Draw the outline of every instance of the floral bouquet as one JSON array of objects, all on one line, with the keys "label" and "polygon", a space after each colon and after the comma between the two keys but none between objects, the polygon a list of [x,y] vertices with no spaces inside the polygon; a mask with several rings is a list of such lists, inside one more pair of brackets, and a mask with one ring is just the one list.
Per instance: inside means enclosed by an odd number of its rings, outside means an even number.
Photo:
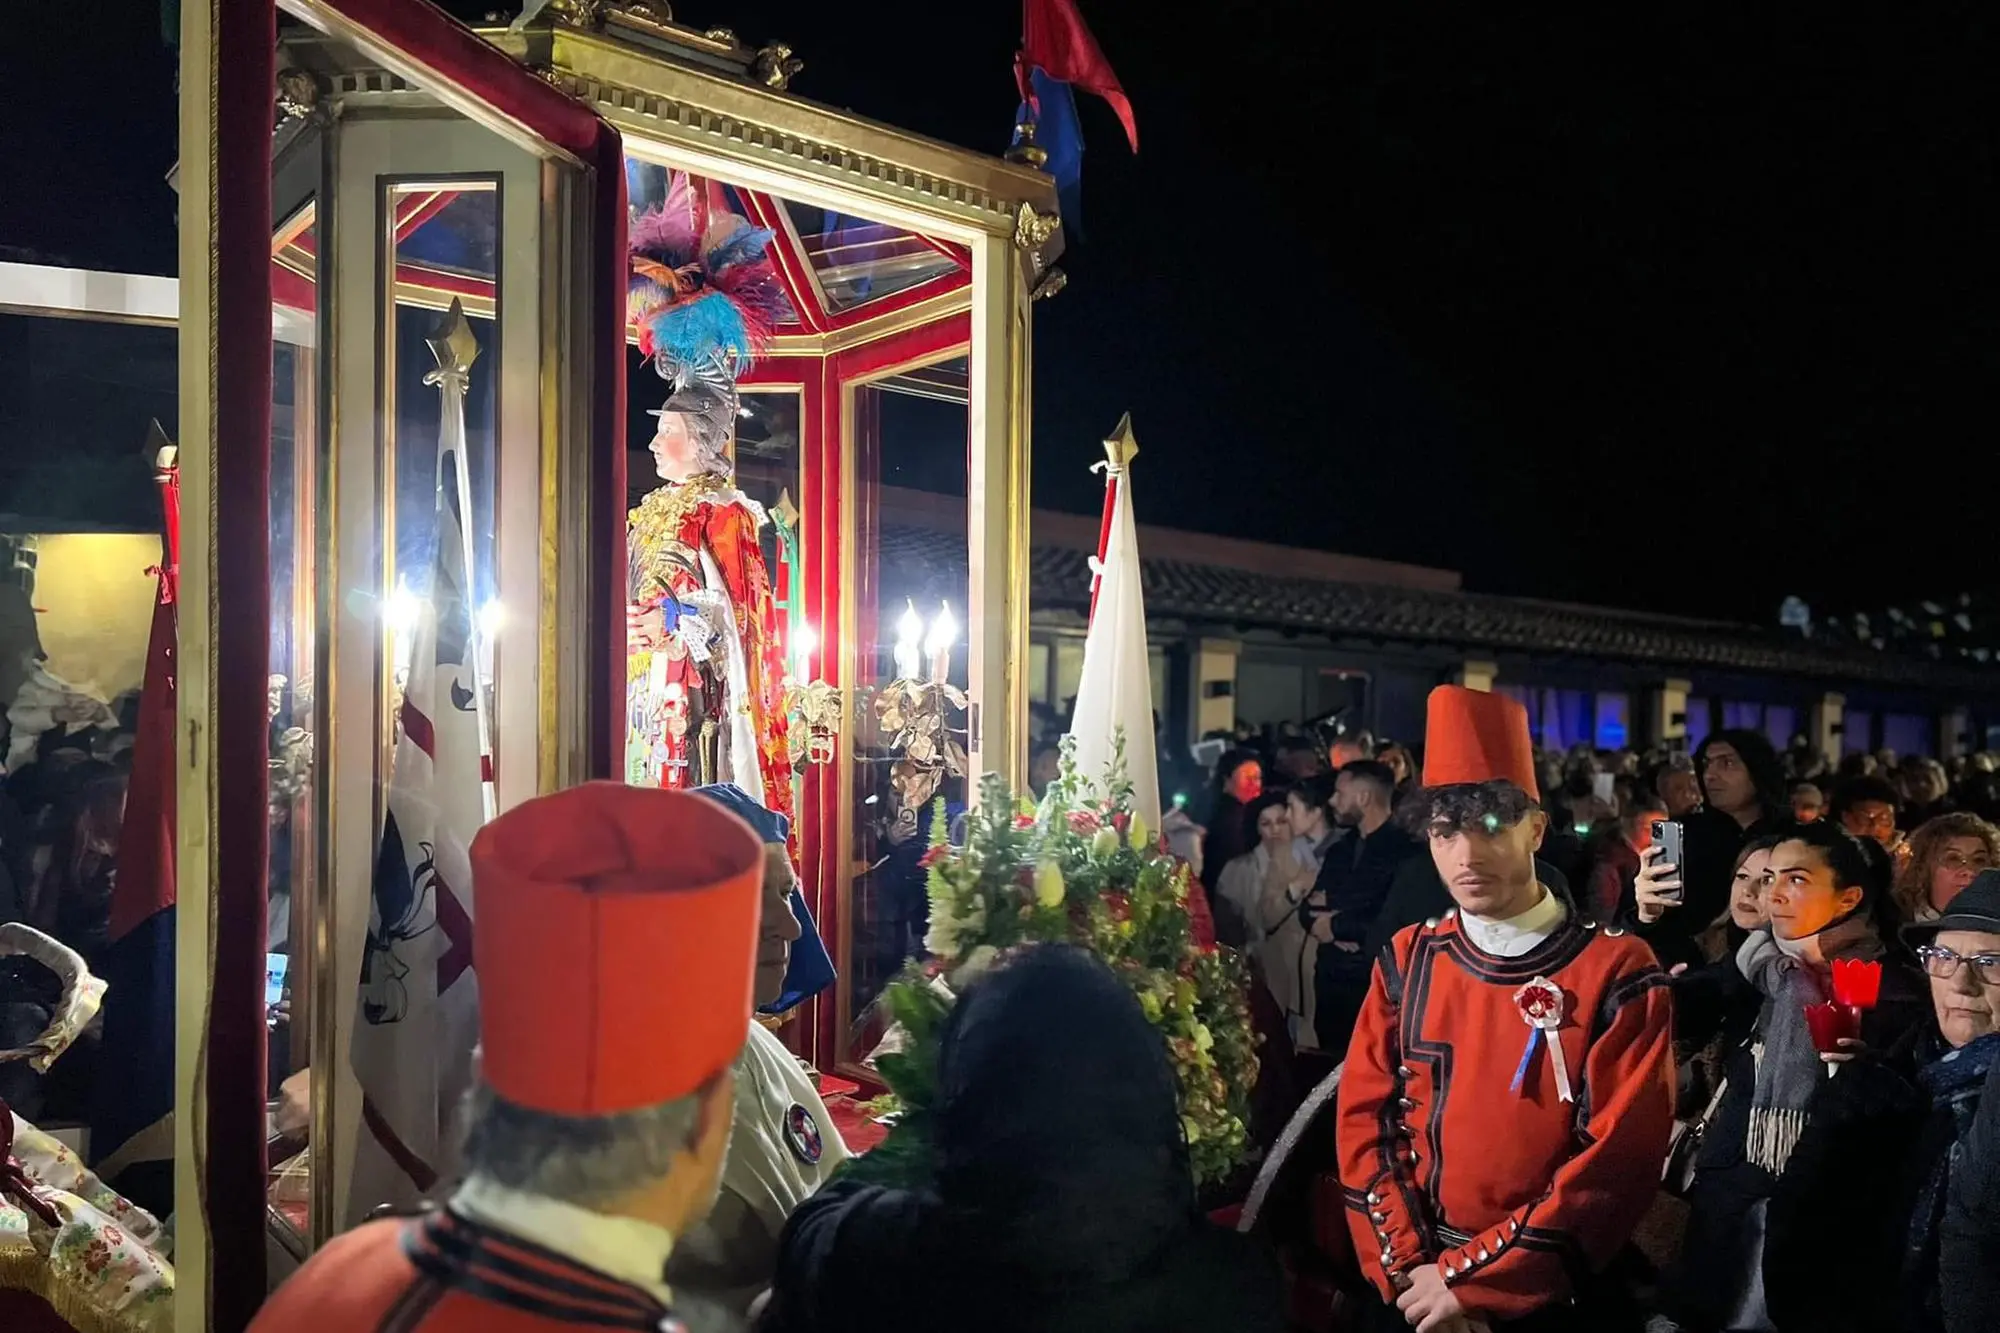
[{"label": "floral bouquet", "polygon": [[1131,987],[1148,1019],[1161,1031],[1177,1073],[1182,1121],[1197,1182],[1206,1185],[1225,1179],[1245,1157],[1250,1094],[1258,1072],[1247,998],[1248,972],[1234,952],[1197,946],[1186,907],[1191,873],[1135,815],[1120,746],[1101,787],[1079,776],[1067,741],[1059,774],[1038,806],[1017,805],[1002,778],[986,776],[978,806],[967,815],[963,846],[948,844],[942,811],[932,822],[932,843],[924,858],[931,911],[926,964],[912,966],[883,996],[895,1030],[874,1061],[900,1119],[890,1138],[851,1169],[881,1184],[910,1184],[929,1175],[928,1121],[935,1102],[938,1037],[956,988],[1001,960],[1008,951],[1041,942],[1071,943],[1091,950]]}]

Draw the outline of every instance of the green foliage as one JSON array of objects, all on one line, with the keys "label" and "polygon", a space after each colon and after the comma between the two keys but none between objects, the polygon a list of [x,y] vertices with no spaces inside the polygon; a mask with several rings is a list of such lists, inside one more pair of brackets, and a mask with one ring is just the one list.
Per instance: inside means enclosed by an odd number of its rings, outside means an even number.
[{"label": "green foliage", "polygon": [[[1015,948],[1037,942],[1069,942],[1091,949],[1130,985],[1146,1014],[1166,1040],[1179,1080],[1182,1117],[1196,1176],[1203,1184],[1226,1177],[1239,1162],[1247,1145],[1248,1100],[1257,1075],[1256,1041],[1247,1008],[1248,973],[1234,952],[1200,948],[1193,939],[1187,903],[1191,873],[1135,815],[1121,737],[1103,782],[1094,784],[1077,773],[1072,743],[1064,741],[1060,771],[1038,806],[1018,802],[1003,780],[990,774],[981,782],[981,800],[968,817],[963,847],[948,845],[940,808],[925,859],[932,925],[925,942],[935,972],[959,986]],[[950,1004],[949,992],[914,968],[885,991],[885,1003],[905,1039],[897,1053],[878,1056],[877,1068],[903,1116],[885,1143],[851,1170],[881,1183],[913,1183],[928,1177],[930,1116],[935,1106],[937,1035]]]}]

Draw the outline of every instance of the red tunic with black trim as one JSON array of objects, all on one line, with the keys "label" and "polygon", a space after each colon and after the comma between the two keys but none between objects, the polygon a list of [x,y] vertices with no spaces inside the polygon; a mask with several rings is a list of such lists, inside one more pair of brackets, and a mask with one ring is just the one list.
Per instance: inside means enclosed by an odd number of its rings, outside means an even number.
[{"label": "red tunic with black trim", "polygon": [[[1337,1146],[1349,1224],[1363,1272],[1388,1302],[1395,1301],[1398,1275],[1435,1263],[1469,1315],[1507,1321],[1570,1296],[1628,1240],[1657,1191],[1673,1116],[1674,1077],[1668,981],[1648,946],[1633,936],[1568,919],[1528,954],[1506,959],[1477,949],[1454,914],[1399,932],[1377,965],[1338,1089]],[[1563,997],[1561,1018],[1522,1067],[1531,1033],[1515,994],[1536,977],[1555,983]],[[1548,1040],[1560,1041],[1574,1103],[1562,1102]]]},{"label": "red tunic with black trim", "polygon": [[626,1330],[630,1333],[685,1333],[685,1327],[651,1294],[593,1271],[561,1255],[440,1209],[421,1218],[377,1220],[333,1240],[282,1286],[251,1323],[250,1333],[539,1333],[577,1329]]}]

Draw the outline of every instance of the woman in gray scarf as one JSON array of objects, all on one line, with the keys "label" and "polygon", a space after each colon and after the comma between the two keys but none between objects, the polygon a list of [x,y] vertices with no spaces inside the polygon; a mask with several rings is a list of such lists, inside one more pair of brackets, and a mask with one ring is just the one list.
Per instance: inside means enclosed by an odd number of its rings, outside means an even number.
[{"label": "woman in gray scarf", "polygon": [[[1790,1234],[1811,1224],[1793,1202],[1822,1195],[1830,1182],[1803,1177],[1838,1169],[1837,1191],[1877,1189],[1870,1173],[1895,1168],[1893,1155],[1860,1153],[1793,1164],[1793,1152],[1808,1127],[1869,1115],[1870,1098],[1848,1096],[1872,1081],[1867,1062],[1906,1059],[1913,1033],[1926,1027],[1930,1008],[1923,980],[1907,960],[1888,951],[1896,927],[1887,858],[1828,822],[1789,829],[1771,854],[1770,925],[1751,934],[1737,952],[1736,966],[1764,998],[1750,1036],[1724,1060],[1725,1088],[1703,1131],[1683,1253],[1663,1286],[1668,1315],[1656,1327],[1759,1333],[1775,1329],[1766,1293],[1798,1279],[1826,1283],[1825,1261],[1840,1250],[1839,1238]],[[1831,964],[1844,959],[1880,962],[1883,974],[1879,1002],[1862,1016],[1859,1039],[1830,1054],[1815,1049],[1805,1007],[1832,999]],[[1789,1271],[1807,1262],[1816,1270],[1811,1275]]]}]

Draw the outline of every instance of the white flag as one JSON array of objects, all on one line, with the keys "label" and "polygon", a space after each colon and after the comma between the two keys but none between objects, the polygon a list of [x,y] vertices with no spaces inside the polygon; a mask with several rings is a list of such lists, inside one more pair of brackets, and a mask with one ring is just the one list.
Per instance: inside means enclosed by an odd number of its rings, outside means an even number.
[{"label": "white flag", "polygon": [[468,845],[490,809],[464,515],[469,507],[469,486],[463,469],[465,371],[440,369],[426,380],[440,385],[442,398],[433,579],[416,617],[385,819],[373,881],[371,915],[350,1061],[365,1098],[344,1225],[356,1225],[381,1204],[407,1207],[423,1200],[444,1174],[448,1132],[471,1081],[479,1025]]},{"label": "white flag", "polygon": [[1113,755],[1116,735],[1122,728],[1125,766],[1133,789],[1135,813],[1156,833],[1162,825],[1141,570],[1131,498],[1129,451],[1126,464],[1115,478],[1112,521],[1102,562],[1096,601],[1087,636],[1080,682],[1074,704],[1071,728],[1078,771],[1084,778],[1101,782]]}]

